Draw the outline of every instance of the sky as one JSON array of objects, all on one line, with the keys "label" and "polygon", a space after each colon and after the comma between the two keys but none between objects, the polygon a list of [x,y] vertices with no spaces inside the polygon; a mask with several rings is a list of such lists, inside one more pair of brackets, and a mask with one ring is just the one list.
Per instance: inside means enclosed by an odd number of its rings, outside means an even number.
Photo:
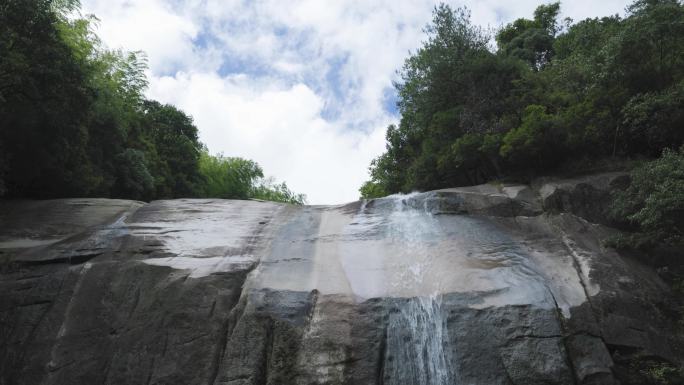
[{"label": "sky", "polygon": [[[146,51],[149,66],[147,97],[176,106],[192,116],[200,132],[200,140],[207,145],[211,153],[248,158],[260,163],[267,176],[286,182],[292,191],[306,194],[310,204],[336,204],[358,200],[360,186],[368,177],[368,165],[385,150],[384,136],[387,125],[399,121],[393,84],[405,58],[426,39],[423,31],[438,0],[123,0],[82,0],[82,13],[96,15],[100,21],[97,33],[108,48]],[[467,6],[471,10],[473,23],[485,27],[497,28],[520,17],[530,17],[541,1],[517,0],[445,1],[453,7]],[[630,1],[610,0],[567,0],[561,4],[561,17],[577,20],[623,13]]]}]

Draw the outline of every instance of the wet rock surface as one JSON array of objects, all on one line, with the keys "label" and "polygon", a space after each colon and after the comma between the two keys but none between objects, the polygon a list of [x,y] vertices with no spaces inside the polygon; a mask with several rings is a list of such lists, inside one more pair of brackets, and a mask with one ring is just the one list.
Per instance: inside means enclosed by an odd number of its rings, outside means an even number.
[{"label": "wet rock surface", "polygon": [[570,179],[544,180],[539,181],[539,193],[544,210],[551,213],[567,212],[583,218],[595,223],[612,224],[608,211],[611,200],[611,192],[617,189],[624,189],[629,185],[630,179],[628,174],[621,172],[613,172]]},{"label": "wet rock surface", "polygon": [[[614,231],[584,211],[595,195],[573,193],[586,179],[544,187],[486,185],[382,199],[339,206],[293,206],[254,201],[186,200],[139,202],[94,199],[0,202],[0,384],[606,384],[629,383],[627,367],[632,357],[648,357],[676,364],[682,363],[682,342],[677,336],[670,292],[651,269],[602,246],[601,240]],[[613,186],[610,174],[591,186],[602,195]]]}]

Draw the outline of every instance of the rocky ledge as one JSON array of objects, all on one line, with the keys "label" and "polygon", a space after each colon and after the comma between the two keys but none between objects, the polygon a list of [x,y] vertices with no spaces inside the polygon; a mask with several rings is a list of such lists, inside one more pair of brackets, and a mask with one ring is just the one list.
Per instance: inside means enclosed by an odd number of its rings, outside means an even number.
[{"label": "rocky ledge", "polygon": [[676,333],[675,299],[653,270],[602,245],[602,240],[614,232],[604,214],[611,190],[627,183],[624,174],[604,174],[570,180],[549,180],[530,185],[487,185],[437,191],[335,206],[292,206],[265,202],[218,200],[177,200],[148,202],[96,199],[0,202],[0,384],[566,384],[638,384],[633,363],[645,359],[660,363],[683,364],[682,340]]}]

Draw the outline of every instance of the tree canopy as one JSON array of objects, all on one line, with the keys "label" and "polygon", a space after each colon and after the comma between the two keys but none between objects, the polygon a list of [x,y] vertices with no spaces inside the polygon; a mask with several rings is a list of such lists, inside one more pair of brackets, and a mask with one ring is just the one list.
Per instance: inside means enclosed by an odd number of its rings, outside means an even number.
[{"label": "tree canopy", "polygon": [[96,17],[80,15],[80,3],[76,0],[7,0],[0,3],[0,196],[38,198],[86,196],[113,197],[145,200],[184,197],[256,198],[302,204],[306,197],[291,192],[284,183],[280,184],[264,178],[262,169],[254,161],[210,155],[199,140],[199,133],[190,116],[175,107],[147,99],[144,94],[147,85],[145,53],[106,49],[95,33]]},{"label": "tree canopy", "polygon": [[370,164],[370,180],[361,187],[362,197],[370,198],[393,193],[477,184],[494,179],[528,179],[534,175],[551,172],[575,159],[615,157],[657,157],[665,149],[678,149],[684,141],[684,6],[677,0],[637,0],[628,8],[626,15],[587,19],[576,22],[558,20],[561,3],[539,5],[531,19],[520,18],[492,33],[471,23],[469,10],[441,5],[435,8],[432,21],[426,29],[426,42],[406,59],[397,86],[400,122],[387,128],[386,151]]}]

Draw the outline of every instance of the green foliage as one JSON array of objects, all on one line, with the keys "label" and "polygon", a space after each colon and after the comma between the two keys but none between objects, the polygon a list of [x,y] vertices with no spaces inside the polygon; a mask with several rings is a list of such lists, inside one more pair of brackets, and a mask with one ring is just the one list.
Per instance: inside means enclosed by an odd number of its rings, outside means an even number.
[{"label": "green foliage", "polygon": [[[252,161],[231,161],[229,169],[212,170],[228,160],[219,156],[216,166],[206,157],[200,166],[201,148],[197,129],[188,115],[172,106],[145,99],[147,61],[144,53],[105,49],[94,31],[97,20],[94,16],[81,17],[79,0],[8,0],[0,3],[0,196],[42,198],[69,196],[95,196],[146,199],[204,196],[245,199],[252,197],[302,203],[305,197],[291,192],[285,184],[270,184],[263,180],[261,169]],[[217,178],[219,171],[227,171],[226,175]]]},{"label": "green foliage", "polygon": [[[479,150],[484,135],[493,135],[487,138],[500,138],[500,134],[514,117],[501,115],[519,101],[512,85],[520,80],[527,67],[515,59],[497,57],[488,48],[490,37],[484,29],[471,25],[469,12],[465,9],[453,10],[444,4],[435,9],[433,23],[426,29],[429,39],[421,49],[407,59],[401,72],[402,82],[397,85],[400,98],[399,105],[402,116],[399,126],[387,127],[387,152],[374,160],[370,170],[373,189],[387,193],[406,192],[416,189],[430,189],[450,185],[476,183],[499,174],[498,149]],[[473,152],[463,140],[456,143],[464,134],[479,142]]]},{"label": "green foliage", "polygon": [[617,71],[628,89],[636,93],[660,90],[664,89],[681,78],[684,70],[684,51],[682,47],[684,43],[684,8],[680,2],[673,0],[638,0],[629,7],[631,16],[624,21],[622,29],[615,39],[615,45],[608,55],[610,70]]},{"label": "green foliage", "polygon": [[560,9],[560,2],[553,3],[539,6],[535,11],[533,20],[525,19],[519,19],[512,23],[507,25],[498,32],[496,36],[496,40],[501,51],[510,56],[516,57],[526,62],[535,69],[540,69],[544,66],[549,63],[553,55],[553,46],[554,38],[558,30],[556,19]]},{"label": "green foliage", "polygon": [[359,190],[361,195],[361,198],[366,199],[380,198],[388,195],[380,184],[370,181],[368,181],[363,184]]},{"label": "green foliage", "polygon": [[[553,116],[546,113],[545,107],[538,105],[530,105],[525,110],[521,125],[510,131],[504,136],[502,145],[500,148],[500,155],[509,160],[514,164],[526,166],[533,165],[544,158],[548,159],[553,157],[553,151],[549,144],[555,142],[550,138],[553,134],[555,121]],[[537,163],[537,167],[541,164]]]},{"label": "green foliage", "polygon": [[634,139],[641,149],[653,154],[668,146],[671,142],[678,143],[684,142],[684,107],[684,82],[680,82],[660,92],[652,92],[636,95],[629,100],[622,110],[624,128],[628,135]]},{"label": "green foliage", "polygon": [[560,3],[540,5],[531,19],[522,18],[506,25],[495,34],[497,49],[493,50],[490,37],[484,30],[471,24],[468,11],[441,5],[435,9],[431,25],[426,29],[427,41],[406,59],[397,88],[401,118],[399,124],[387,128],[387,151],[372,162],[370,168],[371,179],[363,191],[381,191],[387,194],[483,183],[492,179],[527,179],[537,174],[551,172],[580,158],[590,162],[598,159],[656,157],[666,148],[675,149],[684,144],[684,5],[674,0],[639,0],[630,7],[626,18],[616,16],[561,23],[557,20]]},{"label": "green foliage", "polygon": [[382,186],[385,191],[392,191],[396,192],[401,191],[406,179],[405,169],[410,164],[411,156],[411,150],[406,133],[399,131],[396,126],[390,125],[386,130],[387,152],[375,159],[371,162],[370,171],[372,180]]},{"label": "green foliage", "polygon": [[263,172],[259,165],[253,161],[240,158],[225,157],[221,154],[214,156],[210,155],[207,151],[203,151],[200,156],[199,167],[200,174],[205,179],[199,196],[206,197],[233,199],[246,199],[250,197],[252,193],[252,189],[259,179],[263,177]]},{"label": "green foliage", "polygon": [[62,41],[55,26],[61,21],[52,11],[50,1],[32,1],[10,0],[0,4],[0,91],[0,145],[6,152],[2,154],[2,161],[5,165],[4,182],[9,194],[18,191],[31,196],[61,195],[74,195],[88,191],[94,176],[89,164],[85,147],[88,139],[87,128],[87,113],[91,100],[87,90],[82,87],[86,74],[72,55],[69,46]]},{"label": "green foliage", "polygon": [[210,198],[239,199],[257,199],[304,205],[306,198],[303,194],[296,194],[291,191],[284,182],[280,184],[275,183],[270,179],[265,179],[261,167],[253,161],[235,157],[226,157],[221,154],[214,156],[203,150],[200,155],[199,164],[199,169],[203,182],[200,187],[199,196]]},{"label": "green foliage", "polygon": [[616,193],[614,202],[612,206],[612,214],[615,219],[629,222],[636,227],[637,232],[629,236],[618,239],[615,245],[625,247],[647,247],[656,244],[676,246],[684,245],[684,178],[684,146],[678,152],[668,149],[664,150],[661,157],[635,169],[632,173],[632,182],[628,189]]},{"label": "green foliage", "polygon": [[114,158],[119,166],[117,170],[117,177],[115,185],[118,190],[116,195],[125,196],[134,199],[144,199],[152,195],[154,184],[154,180],[148,169],[143,151],[128,148]]},{"label": "green foliage", "polygon": [[674,384],[684,379],[681,369],[671,365],[663,363],[658,364],[654,364],[654,365],[642,370],[641,373],[651,381],[651,383],[658,384]]},{"label": "green foliage", "polygon": [[156,196],[166,198],[189,197],[194,196],[201,183],[200,149],[201,145],[198,138],[198,130],[194,125],[191,117],[171,105],[163,105],[155,101],[146,101],[143,103],[142,116],[140,123],[140,136],[146,140],[148,157],[153,160],[151,167],[155,175]]},{"label": "green foliage", "polygon": [[630,360],[629,365],[628,372],[630,376],[630,383],[649,385],[670,385],[681,384],[684,380],[684,368],[675,366],[671,363],[665,362],[648,357],[635,357]]},{"label": "green foliage", "polygon": [[279,183],[275,183],[272,179],[266,178],[268,179],[262,179],[252,190],[251,199],[256,199],[302,205],[306,203],[306,196],[303,194],[297,194],[291,191],[287,186],[285,182]]}]

